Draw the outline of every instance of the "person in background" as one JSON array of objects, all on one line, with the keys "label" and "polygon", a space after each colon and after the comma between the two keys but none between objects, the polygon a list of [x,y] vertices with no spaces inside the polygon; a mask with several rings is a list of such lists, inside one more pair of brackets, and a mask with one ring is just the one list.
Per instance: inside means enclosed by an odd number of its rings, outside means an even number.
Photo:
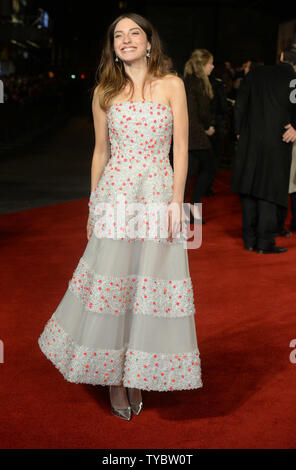
[{"label": "person in background", "polygon": [[236,69],[236,74],[234,80],[234,88],[238,90],[241,82],[248,73],[256,67],[260,65],[264,65],[264,62],[256,60],[248,60],[241,64],[242,65]]},{"label": "person in background", "polygon": [[[215,133],[211,136],[211,140],[216,161],[215,165],[216,167],[216,174],[219,170],[221,165],[221,160],[223,152],[225,135],[226,131],[226,125],[228,109],[228,106],[226,90],[226,86],[222,79],[217,76],[215,67],[215,69],[211,74],[209,78],[213,89],[214,97],[212,101],[212,114],[213,118],[212,123],[215,129]],[[214,177],[205,195],[210,196],[214,195],[213,191],[212,186],[214,182]]]},{"label": "person in background", "polygon": [[[292,236],[292,232],[296,232],[296,141],[293,145],[292,156],[292,160],[291,164],[290,175],[289,192],[291,205],[292,219],[290,224],[290,228],[291,232],[285,228],[285,224],[288,213],[288,208],[283,206],[279,206],[277,214],[278,225],[278,229],[277,236],[288,237]],[[293,43],[293,47],[296,48],[296,34],[295,32]]]},{"label": "person in background", "polygon": [[231,62],[226,60],[224,63],[225,67],[226,70],[229,76],[229,79],[232,80],[233,80],[233,79],[235,75],[235,70],[232,65]]},{"label": "person in background", "polygon": [[296,141],[293,145],[292,156],[292,160],[290,173],[289,192],[291,205],[291,209],[292,217],[290,225],[290,232],[285,226],[285,224],[288,213],[288,207],[280,206],[278,208],[277,218],[278,222],[278,227],[277,236],[285,237],[287,238],[292,236],[292,232],[296,232]]},{"label": "person in background", "polygon": [[[295,141],[293,145],[292,156],[292,160],[290,174],[290,179],[289,190],[291,205],[292,218],[291,222],[290,227],[291,232],[296,232],[296,143]],[[293,47],[296,48],[296,32],[294,35],[293,43]]]},{"label": "person in background", "polygon": [[293,147],[292,156],[292,160],[290,176],[290,181],[289,190],[291,205],[292,218],[291,222],[290,227],[291,232],[296,232],[296,142],[294,142]]},{"label": "person in background", "polygon": [[231,188],[240,194],[242,206],[242,221],[243,231],[242,236],[246,250],[262,254],[281,253],[286,252],[286,248],[276,246],[274,239],[276,235],[278,226],[278,208],[282,206],[286,208],[288,204],[288,193],[292,152],[292,144],[296,139],[296,104],[291,101],[291,82],[296,79],[296,47],[289,46],[281,55],[281,63],[270,66],[260,66],[256,67],[248,73],[242,82],[234,110],[235,116],[235,131],[239,140],[233,166]]},{"label": "person in background", "polygon": [[199,219],[198,208],[194,206],[194,203],[199,203],[209,187],[216,173],[215,158],[210,138],[215,133],[215,129],[212,124],[213,117],[211,111],[211,103],[214,97],[212,86],[209,80],[209,76],[214,68],[213,61],[213,55],[205,49],[196,49],[192,53],[184,68],[184,82],[187,96],[187,100],[189,120],[189,162],[187,179],[185,189],[185,195],[188,188],[188,182],[190,178],[197,175],[194,185],[193,193],[190,202],[190,212],[195,219]]}]

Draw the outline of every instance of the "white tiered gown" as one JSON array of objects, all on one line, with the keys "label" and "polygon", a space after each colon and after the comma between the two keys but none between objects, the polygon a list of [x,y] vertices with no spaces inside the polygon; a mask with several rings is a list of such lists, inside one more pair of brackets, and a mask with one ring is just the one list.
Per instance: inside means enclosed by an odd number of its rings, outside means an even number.
[{"label": "white tiered gown", "polygon": [[137,202],[148,207],[148,203],[159,203],[167,207],[173,198],[173,172],[169,159],[173,125],[173,118],[171,108],[160,103],[143,101],[128,101],[112,105],[107,112],[111,154],[99,182],[90,195],[89,206],[93,231],[66,291],[57,308],[47,323],[38,341],[41,349],[69,382],[99,385],[119,385],[122,379],[124,386],[146,390],[165,391],[193,389],[202,387],[200,360],[196,334],[194,297],[189,271],[187,250],[180,239],[167,240],[161,236],[149,237],[136,236],[131,237],[126,225],[116,227],[121,235],[115,237],[110,233],[103,235],[103,222],[96,209],[99,203],[109,203],[116,208],[120,201],[126,204]]}]

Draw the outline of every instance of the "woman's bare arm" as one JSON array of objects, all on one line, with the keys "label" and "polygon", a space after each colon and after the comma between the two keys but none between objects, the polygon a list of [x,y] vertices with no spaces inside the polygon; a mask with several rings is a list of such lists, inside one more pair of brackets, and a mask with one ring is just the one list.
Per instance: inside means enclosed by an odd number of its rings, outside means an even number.
[{"label": "woman's bare arm", "polygon": [[173,156],[174,174],[173,197],[170,205],[168,209],[168,235],[167,240],[172,240],[172,238],[180,232],[182,219],[182,205],[184,201],[184,194],[188,168],[188,114],[186,93],[184,84],[181,78],[174,76],[169,76],[166,84],[167,90],[167,94],[173,115]]},{"label": "woman's bare arm", "polygon": [[101,107],[99,103],[99,90],[97,86],[93,95],[92,106],[93,120],[94,124],[95,138],[95,143],[92,160],[91,171],[91,192],[96,187],[100,179],[110,155],[110,148],[108,130],[107,120],[106,113]]},{"label": "woman's bare arm", "polygon": [[173,152],[174,174],[174,179],[173,202],[183,203],[184,197],[184,193],[188,168],[188,117],[187,102],[185,88],[183,81],[181,78],[174,76],[169,78],[169,99],[173,114]]}]

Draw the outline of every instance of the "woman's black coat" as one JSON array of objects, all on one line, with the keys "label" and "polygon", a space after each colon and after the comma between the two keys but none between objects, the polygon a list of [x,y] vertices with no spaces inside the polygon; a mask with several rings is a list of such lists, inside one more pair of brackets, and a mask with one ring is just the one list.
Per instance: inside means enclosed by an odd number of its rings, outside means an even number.
[{"label": "woman's black coat", "polygon": [[210,140],[205,132],[212,125],[211,102],[210,97],[206,94],[204,85],[202,79],[192,74],[188,74],[184,79],[184,83],[186,91],[189,122],[189,143],[188,148],[189,150],[202,149],[208,149],[212,147]]},{"label": "woman's black coat", "polygon": [[296,128],[296,104],[291,103],[291,81],[295,79],[296,75],[293,68],[290,64],[282,62],[276,65],[268,66],[258,66],[247,75],[242,82],[234,109],[235,127],[235,132],[240,135],[234,160],[231,187],[235,191],[243,194],[247,194],[287,207],[288,201],[288,192],[292,150],[292,143],[283,143],[282,136],[285,131],[285,126],[290,123]]}]

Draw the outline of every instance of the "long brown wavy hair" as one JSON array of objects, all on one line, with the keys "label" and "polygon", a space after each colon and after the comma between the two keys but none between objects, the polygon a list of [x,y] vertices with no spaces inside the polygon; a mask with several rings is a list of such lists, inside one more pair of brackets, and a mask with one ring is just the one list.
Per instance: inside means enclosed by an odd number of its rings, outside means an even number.
[{"label": "long brown wavy hair", "polygon": [[187,75],[194,75],[198,77],[203,81],[205,93],[212,99],[214,95],[212,87],[208,77],[204,70],[203,66],[205,66],[213,56],[208,50],[204,49],[195,49],[192,53],[189,59],[186,63],[184,69],[184,78]]},{"label": "long brown wavy hair", "polygon": [[118,57],[118,62],[115,62],[115,55],[113,42],[114,40],[114,30],[119,21],[125,18],[133,20],[146,33],[147,39],[151,45],[150,56],[147,60],[147,71],[142,90],[142,97],[144,93],[144,87],[148,77],[154,77],[161,78],[170,73],[176,74],[172,67],[172,63],[169,57],[164,54],[162,45],[158,33],[149,21],[140,15],[135,13],[125,13],[115,19],[109,27],[107,31],[102,51],[100,62],[95,75],[95,83],[93,90],[98,87],[100,91],[99,100],[101,108],[106,111],[111,100],[123,90],[128,83],[131,88],[131,96],[133,96],[134,90],[134,85],[132,80],[126,72],[122,61]]}]

